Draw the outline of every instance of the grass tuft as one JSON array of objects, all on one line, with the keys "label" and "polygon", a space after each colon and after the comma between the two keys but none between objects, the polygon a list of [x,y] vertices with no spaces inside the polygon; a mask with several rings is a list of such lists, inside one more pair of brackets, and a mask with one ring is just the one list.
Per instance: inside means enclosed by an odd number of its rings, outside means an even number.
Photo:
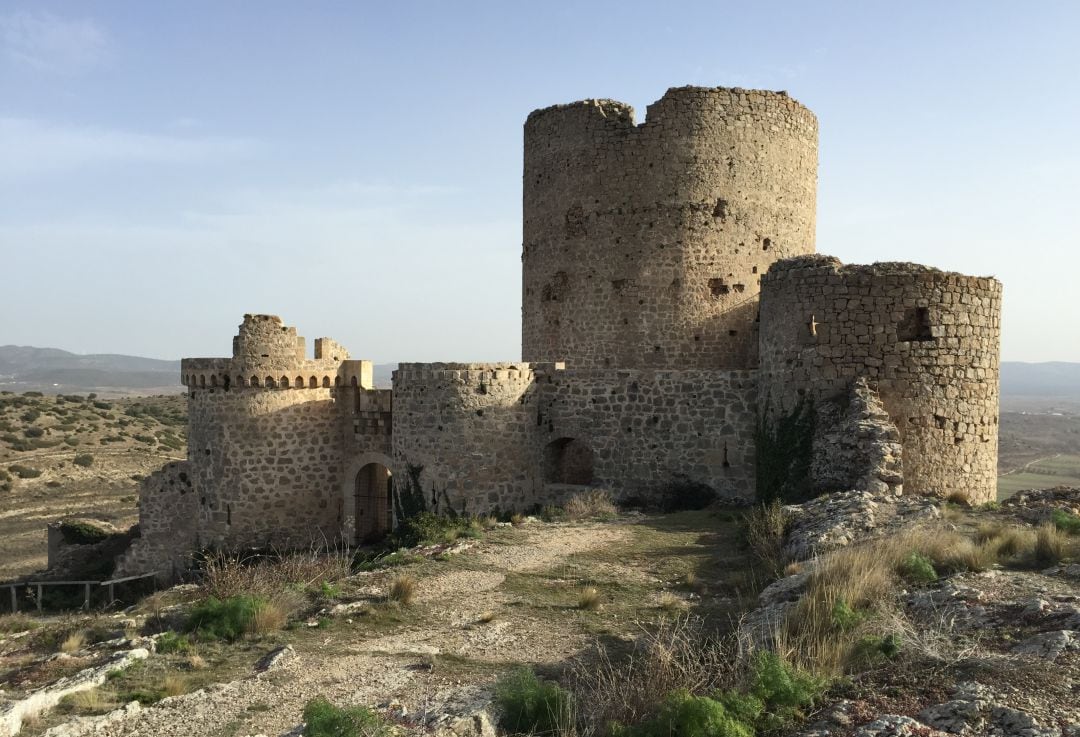
[{"label": "grass tuft", "polygon": [[564,505],[563,510],[565,518],[575,520],[592,518],[611,519],[618,516],[618,509],[610,491],[598,489],[594,489],[589,491],[577,494],[570,498]]},{"label": "grass tuft", "polygon": [[579,593],[577,608],[589,611],[596,611],[600,609],[602,604],[602,598],[600,592],[594,587],[587,587]]},{"label": "grass tuft", "polygon": [[532,735],[550,735],[566,733],[575,720],[571,697],[569,693],[556,684],[548,681],[541,681],[532,670],[520,667],[498,681],[495,688],[495,699],[501,714],[500,724],[509,734]]},{"label": "grass tuft", "polygon": [[306,737],[385,737],[393,733],[391,729],[380,716],[370,709],[362,706],[348,707],[338,707],[322,697],[308,701],[303,710],[304,729],[302,734]]},{"label": "grass tuft", "polygon": [[60,646],[60,651],[69,654],[82,649],[86,643],[86,633],[81,631],[70,633],[63,641]]},{"label": "grass tuft", "polygon": [[1067,545],[1067,535],[1052,523],[1045,523],[1036,528],[1036,539],[1033,554],[1034,561],[1038,566],[1043,567],[1055,565],[1061,561],[1064,556]]},{"label": "grass tuft", "polygon": [[414,602],[417,592],[418,584],[415,578],[407,574],[399,574],[392,579],[389,589],[388,598],[404,606],[409,606]]}]

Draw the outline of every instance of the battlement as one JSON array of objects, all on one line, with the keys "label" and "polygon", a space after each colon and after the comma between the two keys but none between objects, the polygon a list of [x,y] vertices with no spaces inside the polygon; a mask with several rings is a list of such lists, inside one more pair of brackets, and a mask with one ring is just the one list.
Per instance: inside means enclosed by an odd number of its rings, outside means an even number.
[{"label": "battlement", "polygon": [[320,338],[315,340],[315,359],[305,357],[305,339],[298,335],[295,327],[285,326],[277,315],[246,314],[233,341],[233,356],[229,358],[186,358],[181,361],[181,383],[191,390],[221,388],[226,390],[244,388],[281,389],[324,389],[348,386],[370,389],[374,387],[372,361],[349,360],[349,352],[332,338]]},{"label": "battlement", "polygon": [[[545,107],[532,111],[525,120],[526,131],[543,126],[556,126],[564,133],[576,126],[586,129],[601,127],[626,130],[636,128],[656,134],[664,134],[664,123],[695,110],[703,114],[720,114],[759,115],[789,119],[792,124],[816,135],[817,118],[809,109],[783,91],[719,87],[683,86],[668,89],[660,99],[647,107],[645,120],[638,124],[635,120],[635,110],[629,104],[610,99],[588,99]],[[676,126],[665,131],[677,135],[681,133]]]},{"label": "battlement", "polygon": [[393,384],[396,390],[410,385],[444,381],[451,381],[471,385],[476,385],[506,382],[531,382],[538,370],[552,371],[562,367],[562,363],[443,363],[402,363],[393,373]]},{"label": "battlement", "polygon": [[976,290],[1001,291],[1001,283],[993,277],[974,276],[942,270],[926,265],[908,262],[876,262],[869,264],[845,264],[835,257],[819,254],[809,254],[780,260],[774,263],[762,279],[762,283],[788,279],[801,279],[816,276],[831,276],[855,283],[876,281],[887,284],[940,282],[967,287]]}]

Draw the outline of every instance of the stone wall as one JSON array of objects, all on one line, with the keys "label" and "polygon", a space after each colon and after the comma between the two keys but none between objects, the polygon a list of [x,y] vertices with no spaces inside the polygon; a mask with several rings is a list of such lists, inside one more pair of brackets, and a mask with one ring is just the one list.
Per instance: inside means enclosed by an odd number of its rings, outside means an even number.
[{"label": "stone wall", "polygon": [[393,450],[395,478],[404,479],[407,464],[423,466],[422,485],[429,501],[433,493],[460,512],[477,513],[522,509],[542,500],[537,476],[538,454],[536,444],[537,402],[533,367],[524,363],[476,364],[442,363],[403,363],[393,375]]},{"label": "stone wall", "polygon": [[538,377],[541,401],[536,442],[544,451],[545,481],[550,483],[560,450],[572,438],[592,450],[594,485],[613,490],[617,496],[655,502],[672,486],[689,482],[708,485],[724,499],[751,499],[754,491],[754,439],[757,386],[755,371],[730,371],[576,370],[546,370]]},{"label": "stone wall", "polygon": [[114,577],[120,577],[159,571],[165,580],[186,567],[192,553],[198,549],[199,502],[194,489],[190,463],[186,460],[168,464],[140,481],[139,504],[139,536],[128,550],[117,559]]},{"label": "stone wall", "polygon": [[756,356],[755,318],[760,275],[779,257],[814,252],[818,123],[811,112],[785,94],[751,90],[685,87],[672,89],[648,109],[645,122],[635,126],[632,107],[611,100],[591,100],[534,111],[525,123],[523,254],[523,361],[565,361],[569,368],[746,368],[754,365]]},{"label": "stone wall", "polygon": [[775,263],[763,280],[760,319],[760,405],[763,415],[773,420],[795,410],[801,401],[845,394],[857,376],[868,379],[900,433],[903,447],[904,489],[907,493],[946,495],[959,491],[975,501],[993,500],[996,490],[1001,284],[994,279],[971,277],[911,264],[843,265],[832,257],[806,256]]},{"label": "stone wall", "polygon": [[271,389],[252,387],[235,387],[231,389],[189,389],[189,418],[188,451],[200,504],[200,547],[280,547],[301,546],[338,539],[344,511],[339,492],[342,467],[340,420],[335,402],[336,389]]}]

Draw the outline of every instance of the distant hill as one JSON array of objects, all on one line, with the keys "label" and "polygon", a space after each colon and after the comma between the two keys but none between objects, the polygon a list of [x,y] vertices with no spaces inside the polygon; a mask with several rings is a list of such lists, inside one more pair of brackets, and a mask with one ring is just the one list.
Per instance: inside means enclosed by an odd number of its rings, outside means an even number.
[{"label": "distant hill", "polygon": [[1015,362],[1001,362],[1001,395],[1006,396],[1047,396],[1068,397],[1080,399],[1080,363],[1056,362],[1035,363]]},{"label": "distant hill", "polygon": [[[132,393],[136,390],[183,391],[180,382],[180,362],[116,354],[95,354],[81,355],[58,349],[8,345],[0,347],[0,387],[19,391],[34,390],[58,392],[80,392],[115,389]],[[1001,362],[1001,392],[1003,396],[1047,396],[1080,398],[1080,363],[1058,362],[1033,363],[1017,362]],[[374,384],[381,388],[389,388],[396,363],[374,364]]]},{"label": "distant hill", "polygon": [[34,390],[60,392],[81,392],[101,390],[132,392],[139,390],[180,391],[180,362],[114,354],[97,354],[81,355],[58,349],[8,345],[0,347],[0,387],[18,391]]}]

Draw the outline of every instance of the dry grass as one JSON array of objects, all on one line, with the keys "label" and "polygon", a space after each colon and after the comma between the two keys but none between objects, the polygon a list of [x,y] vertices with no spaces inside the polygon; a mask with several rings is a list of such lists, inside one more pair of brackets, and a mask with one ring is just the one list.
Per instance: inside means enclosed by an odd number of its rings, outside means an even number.
[{"label": "dry grass", "polygon": [[519,513],[515,513],[511,515],[509,522],[514,526],[519,526],[524,524],[526,518],[523,514]]},{"label": "dry grass", "polygon": [[29,631],[35,629],[39,626],[37,621],[30,617],[20,613],[12,614],[0,615],[0,633],[17,633]]},{"label": "dry grass", "polygon": [[1033,553],[1034,562],[1041,567],[1054,565],[1060,562],[1064,556],[1069,542],[1066,534],[1050,523],[1044,523],[1036,529],[1036,538]]},{"label": "dry grass", "polygon": [[168,697],[179,696],[184,694],[189,691],[190,686],[186,678],[178,674],[168,674],[163,680],[161,686],[161,691]]},{"label": "dry grass", "polygon": [[594,518],[612,519],[618,515],[618,509],[610,491],[598,489],[577,494],[570,498],[564,505],[563,510],[566,518],[572,520]]},{"label": "dry grass", "polygon": [[207,594],[222,600],[239,595],[248,595],[271,599],[283,592],[298,587],[302,589],[324,582],[331,584],[347,577],[351,571],[351,555],[349,549],[329,549],[314,546],[306,551],[260,556],[242,557],[230,554],[215,554],[206,556],[203,561],[203,586]]},{"label": "dry grass", "polygon": [[587,587],[580,592],[577,605],[579,609],[590,611],[596,611],[600,609],[602,605],[602,598],[600,593],[595,587]]},{"label": "dry grass", "polygon": [[278,603],[272,601],[264,604],[256,609],[251,625],[251,631],[255,634],[265,634],[283,629],[288,621],[289,615]]},{"label": "dry grass", "polygon": [[834,551],[819,558],[808,579],[805,594],[785,621],[777,624],[771,638],[778,652],[793,662],[820,675],[838,676],[850,661],[855,641],[867,632],[863,621],[883,622],[892,621],[893,629],[903,616],[897,601],[901,587],[898,572],[913,552],[930,560],[938,571],[984,570],[997,561],[998,545],[1012,546],[1013,542],[1002,543],[1000,534],[985,534],[982,542],[978,543],[958,533],[935,527],[922,527],[908,530],[901,534]]},{"label": "dry grass", "polygon": [[961,491],[953,491],[946,496],[945,500],[950,503],[964,507],[971,507],[970,498],[967,492]]},{"label": "dry grass", "polygon": [[392,578],[389,590],[388,598],[404,606],[408,606],[412,604],[416,596],[418,585],[417,580],[413,577],[407,574],[400,574]]},{"label": "dry grass", "polygon": [[81,631],[70,633],[63,641],[60,646],[60,651],[69,654],[82,649],[86,643],[86,633]]},{"label": "dry grass", "polygon": [[76,692],[64,698],[64,702],[81,711],[92,712],[101,712],[110,710],[116,706],[113,700],[110,698],[98,688],[93,688]]},{"label": "dry grass", "polygon": [[746,539],[755,560],[772,577],[778,577],[782,572],[786,562],[783,552],[783,542],[790,521],[789,516],[778,501],[774,501],[769,504],[757,506],[745,516]]},{"label": "dry grass", "polygon": [[634,644],[632,651],[624,657],[613,656],[607,647],[598,646],[594,657],[576,660],[572,665],[569,676],[571,691],[577,695],[576,701],[584,722],[591,724],[635,724],[654,714],[665,697],[673,691],[684,689],[694,693],[709,693],[733,685],[738,662],[731,640],[723,642],[707,636],[702,621],[685,615],[661,621],[655,631],[645,632]]},{"label": "dry grass", "polygon": [[493,610],[489,610],[482,613],[479,618],[478,621],[485,624],[490,623],[496,619],[497,613]]},{"label": "dry grass", "polygon": [[197,653],[193,653],[187,657],[187,664],[190,669],[197,671],[206,669],[208,665],[207,661],[202,656]]},{"label": "dry grass", "polygon": [[657,604],[658,608],[666,612],[677,612],[686,609],[688,605],[683,599],[671,592],[664,592],[659,596]]}]

